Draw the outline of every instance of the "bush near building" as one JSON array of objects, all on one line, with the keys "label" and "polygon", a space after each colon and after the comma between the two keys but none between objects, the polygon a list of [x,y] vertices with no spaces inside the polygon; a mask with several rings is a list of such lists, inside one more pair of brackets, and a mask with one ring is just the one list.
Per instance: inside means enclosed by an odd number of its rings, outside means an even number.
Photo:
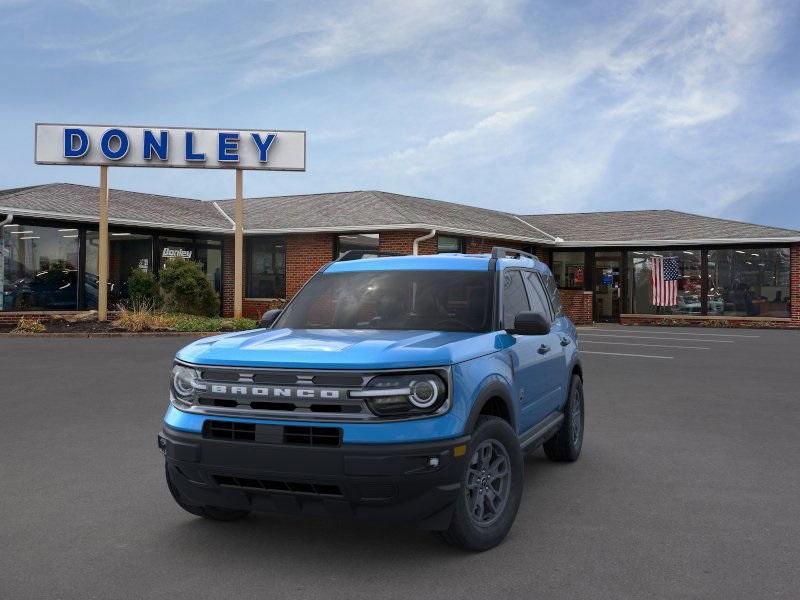
[{"label": "bush near building", "polygon": [[211,284],[206,277],[198,263],[179,259],[171,259],[161,270],[159,280],[164,299],[164,308],[166,312],[212,317],[219,312],[219,300]]},{"label": "bush near building", "polygon": [[158,281],[152,273],[138,269],[134,269],[128,279],[129,303],[133,306],[150,306],[153,308],[159,308],[163,303],[163,299]]}]

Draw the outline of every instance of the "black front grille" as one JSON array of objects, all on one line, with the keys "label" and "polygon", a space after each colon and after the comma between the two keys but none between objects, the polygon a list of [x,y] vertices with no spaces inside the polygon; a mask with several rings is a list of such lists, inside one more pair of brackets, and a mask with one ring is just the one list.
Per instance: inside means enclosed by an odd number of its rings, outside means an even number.
[{"label": "black front grille", "polygon": [[342,440],[342,429],[334,427],[324,427],[286,426],[267,424],[259,424],[217,420],[207,420],[204,426],[203,435],[207,438],[236,441],[249,441],[261,443],[337,447],[341,446]]},{"label": "black front grille", "polygon": [[344,496],[339,485],[323,483],[303,482],[295,482],[279,480],[268,480],[222,475],[212,475],[216,484],[225,487],[234,487],[252,491],[277,492],[295,494],[306,494],[322,496],[339,497]]},{"label": "black front grille", "polygon": [[284,433],[283,438],[285,444],[320,446],[340,446],[342,439],[342,428],[324,427],[290,426],[284,426]]},{"label": "black front grille", "polygon": [[205,425],[205,436],[218,439],[238,440],[247,441],[255,441],[256,429],[255,424],[226,421],[207,421]]}]

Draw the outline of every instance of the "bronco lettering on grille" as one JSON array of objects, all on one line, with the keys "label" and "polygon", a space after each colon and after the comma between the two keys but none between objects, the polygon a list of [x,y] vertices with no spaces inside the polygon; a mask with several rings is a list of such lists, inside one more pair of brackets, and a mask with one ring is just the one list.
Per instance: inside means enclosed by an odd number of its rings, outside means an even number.
[{"label": "bronco lettering on grille", "polygon": [[341,391],[337,389],[286,387],[252,386],[235,385],[231,386],[220,384],[211,384],[211,394],[232,395],[262,397],[310,399],[328,399],[333,400],[340,399],[341,395]]}]

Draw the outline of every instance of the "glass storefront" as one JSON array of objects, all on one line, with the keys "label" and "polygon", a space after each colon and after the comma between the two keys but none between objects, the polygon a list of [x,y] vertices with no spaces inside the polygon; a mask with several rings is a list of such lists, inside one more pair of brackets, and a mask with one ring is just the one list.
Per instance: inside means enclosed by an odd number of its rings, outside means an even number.
[{"label": "glass storefront", "polygon": [[254,237],[247,239],[246,258],[246,293],[248,298],[283,298],[285,294],[285,242],[283,238],[277,237]]},{"label": "glass storefront", "polygon": [[222,242],[218,240],[198,240],[197,247],[197,259],[206,275],[213,288],[221,299],[222,295]]},{"label": "glass storefront", "polygon": [[708,314],[731,316],[786,318],[790,317],[790,255],[789,248],[721,248],[708,250]]},{"label": "glass storefront", "polygon": [[562,289],[584,289],[585,281],[585,271],[586,253],[583,251],[553,251],[552,256],[551,267],[557,286]]},{"label": "glass storefront", "polygon": [[629,261],[630,310],[634,314],[697,315],[702,314],[702,251],[698,249],[673,250],[647,249],[630,251]]},{"label": "glass storefront", "polygon": [[597,251],[594,255],[594,271],[593,275],[594,289],[594,320],[604,322],[618,321],[621,309],[622,291],[621,267],[622,263],[622,253],[618,251]]},{"label": "glass storefront", "polygon": [[[109,239],[108,306],[114,308],[128,298],[128,280],[134,269],[153,273],[153,235],[122,231],[110,231]],[[85,234],[86,243],[84,267],[84,290],[85,306],[90,309],[97,308],[98,285],[99,233],[93,230],[87,230]]]},{"label": "glass storefront", "polygon": [[[114,308],[128,298],[128,280],[132,272],[136,269],[156,274],[172,259],[192,260],[198,262],[220,298],[222,294],[222,240],[206,239],[195,239],[190,237],[158,236],[134,232],[112,230],[109,235],[110,253],[108,306]],[[86,244],[84,264],[84,304],[87,309],[97,308],[98,256],[98,231],[88,229],[85,234]]]},{"label": "glass storefront", "polygon": [[0,276],[0,292],[2,296],[2,309],[11,311],[24,310],[75,310],[78,305],[78,270],[80,243],[78,230],[67,227],[62,228],[17,224],[10,224],[2,227],[2,272]]}]

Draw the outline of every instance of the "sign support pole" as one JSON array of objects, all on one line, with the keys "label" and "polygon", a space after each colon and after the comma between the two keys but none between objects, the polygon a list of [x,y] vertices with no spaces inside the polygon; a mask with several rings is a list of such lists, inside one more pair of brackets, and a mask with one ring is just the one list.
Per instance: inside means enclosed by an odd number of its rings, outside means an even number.
[{"label": "sign support pole", "polygon": [[109,260],[109,239],[108,216],[109,202],[108,179],[108,166],[100,166],[99,205],[99,241],[98,264],[98,300],[97,304],[98,316],[98,321],[107,321],[108,282]]},{"label": "sign support pole", "polygon": [[243,230],[244,220],[243,197],[243,169],[236,169],[235,225],[234,280],[234,318],[242,318],[243,294]]}]

